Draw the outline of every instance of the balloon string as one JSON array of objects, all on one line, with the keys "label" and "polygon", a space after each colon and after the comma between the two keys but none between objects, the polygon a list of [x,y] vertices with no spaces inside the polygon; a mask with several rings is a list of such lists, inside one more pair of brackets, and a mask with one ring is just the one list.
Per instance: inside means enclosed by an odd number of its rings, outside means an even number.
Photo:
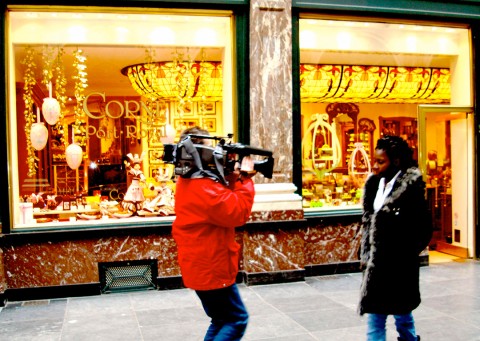
[{"label": "balloon string", "polygon": [[52,98],[52,84],[50,81],[48,86],[49,88],[49,97]]},{"label": "balloon string", "polygon": [[37,123],[40,123],[40,109],[37,105]]}]

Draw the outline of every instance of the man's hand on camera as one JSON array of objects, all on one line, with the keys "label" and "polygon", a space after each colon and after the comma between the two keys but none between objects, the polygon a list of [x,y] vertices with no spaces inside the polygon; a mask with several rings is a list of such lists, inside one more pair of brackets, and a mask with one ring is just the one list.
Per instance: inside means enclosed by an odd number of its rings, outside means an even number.
[{"label": "man's hand on camera", "polygon": [[254,169],[254,163],[250,156],[245,156],[242,160],[241,166],[238,162],[235,165],[235,170],[224,178],[230,183],[233,183],[238,180],[238,181],[242,181],[247,179],[251,179],[256,173]]},{"label": "man's hand on camera", "polygon": [[240,173],[239,180],[242,181],[246,179],[250,179],[257,173],[254,169],[254,162],[250,156],[245,156],[242,160],[242,162],[240,168]]}]

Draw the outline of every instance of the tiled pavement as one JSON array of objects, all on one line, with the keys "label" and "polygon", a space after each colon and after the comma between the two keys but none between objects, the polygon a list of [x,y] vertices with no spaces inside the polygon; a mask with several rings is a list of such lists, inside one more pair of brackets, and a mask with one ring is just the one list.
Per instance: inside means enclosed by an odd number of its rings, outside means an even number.
[{"label": "tiled pavement", "polygon": [[[203,340],[203,335],[209,323],[194,292],[187,289],[165,291],[142,291],[40,301],[10,302],[0,311],[0,340],[69,340],[87,341],[102,340],[128,341],[145,340],[176,341]],[[306,341],[311,340],[340,341],[365,341],[365,318],[355,314],[361,277],[359,273],[306,278],[305,282],[251,286],[240,285],[241,293],[250,314],[250,322],[244,340]],[[418,332],[422,337],[422,341],[480,341],[480,262],[473,260],[460,260],[444,263],[437,263],[421,268],[421,280],[422,304],[414,313]],[[393,321],[390,317],[388,329],[387,340],[396,340]]]}]

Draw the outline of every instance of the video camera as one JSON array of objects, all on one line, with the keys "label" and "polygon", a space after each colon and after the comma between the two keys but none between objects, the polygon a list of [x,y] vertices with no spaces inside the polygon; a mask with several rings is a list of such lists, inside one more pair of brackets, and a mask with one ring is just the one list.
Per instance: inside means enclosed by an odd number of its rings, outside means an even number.
[{"label": "video camera", "polygon": [[[234,136],[230,134],[226,137],[221,137],[206,135],[190,134],[177,144],[164,144],[164,150],[163,161],[175,165],[175,174],[187,178],[193,178],[208,177],[226,183],[224,176],[234,172],[237,161],[240,165],[245,156],[251,156],[256,155],[263,158],[260,160],[254,160],[254,170],[262,174],[267,178],[272,178],[274,161],[271,151],[252,147],[238,143],[227,142],[226,139],[230,139]],[[199,140],[213,140],[217,143],[215,147],[195,143],[193,142]]]}]

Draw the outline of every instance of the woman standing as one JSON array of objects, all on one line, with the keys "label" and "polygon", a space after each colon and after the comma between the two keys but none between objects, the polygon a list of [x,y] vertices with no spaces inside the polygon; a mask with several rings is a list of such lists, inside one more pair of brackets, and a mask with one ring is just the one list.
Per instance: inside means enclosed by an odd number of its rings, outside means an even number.
[{"label": "woman standing", "polygon": [[359,314],[367,314],[367,341],[383,341],[387,339],[385,326],[388,315],[393,315],[400,340],[410,341],[421,339],[416,334],[412,311],[420,305],[419,276],[419,254],[429,243],[432,233],[432,227],[425,198],[425,184],[413,158],[413,152],[405,140],[396,136],[387,136],[377,140],[373,170],[373,174],[367,179],[364,190],[363,207],[361,261],[364,272],[360,293]]}]

